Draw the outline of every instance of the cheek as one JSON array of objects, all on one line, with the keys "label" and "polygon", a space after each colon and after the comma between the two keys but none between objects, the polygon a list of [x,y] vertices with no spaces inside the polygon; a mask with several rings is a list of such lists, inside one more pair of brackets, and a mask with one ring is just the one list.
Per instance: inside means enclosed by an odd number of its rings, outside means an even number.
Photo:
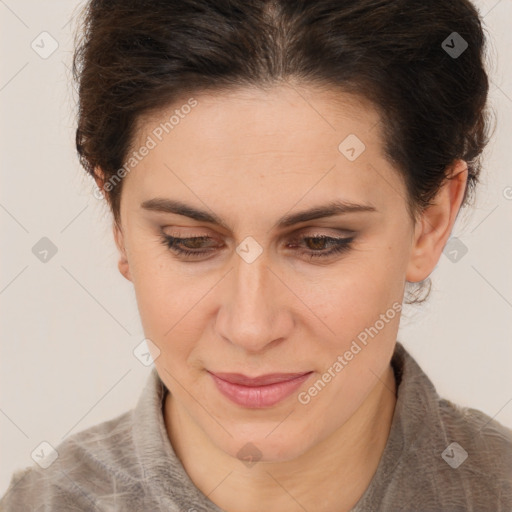
[{"label": "cheek", "polygon": [[150,339],[158,348],[160,352],[154,363],[161,375],[166,375],[172,380],[175,376],[181,383],[188,378],[187,369],[195,364],[201,366],[197,359],[198,340],[202,340],[206,328],[205,323],[210,318],[205,308],[215,293],[215,285],[218,281],[218,276],[212,274],[208,277],[195,277],[191,273],[194,265],[188,266],[174,260],[165,247],[153,241],[148,241],[130,253],[130,265],[139,313],[145,337]]},{"label": "cheek", "polygon": [[157,342],[171,336],[176,328],[180,319],[190,307],[187,302],[193,299],[193,294],[184,283],[185,279],[177,272],[178,268],[164,247],[155,242],[149,243],[139,244],[136,249],[131,251],[129,257],[131,274],[139,312],[146,336],[150,338],[154,337]]},{"label": "cheek", "polygon": [[330,331],[325,331],[325,327],[318,324],[322,332],[328,332],[328,336],[317,336],[326,342],[322,359],[327,368],[335,361],[337,356],[355,348],[353,342],[359,343],[361,350],[350,365],[350,370],[344,372],[345,376],[338,379],[334,389],[346,379],[353,383],[359,381],[358,371],[371,366],[377,374],[381,363],[389,354],[397,335],[405,281],[403,257],[387,245],[383,245],[366,250],[345,265],[341,265],[337,271],[330,276],[329,286],[324,286],[319,294],[315,288],[309,295],[308,303],[313,311],[320,312],[320,316],[325,325],[329,326]]},{"label": "cheek", "polygon": [[355,263],[347,266],[334,277],[330,291],[317,298],[317,309],[324,312],[322,318],[334,333],[322,338],[326,342],[321,350],[316,350],[317,357],[322,361],[322,371],[326,372],[330,371],[329,380],[325,387],[316,385],[305,391],[304,400],[312,399],[306,407],[313,417],[317,417],[327,408],[333,412],[328,424],[341,424],[351,415],[374,386],[379,382],[379,378],[391,357],[398,330],[403,293],[402,265],[387,248],[374,252],[368,251],[365,258],[361,258]]},{"label": "cheek", "polygon": [[366,249],[359,254],[355,254],[348,260],[326,272],[324,277],[318,280],[318,286],[304,287],[304,296],[313,311],[317,312],[327,325],[332,325],[335,332],[344,337],[354,335],[354,330],[360,329],[374,323],[376,319],[396,302],[402,301],[405,278],[405,264],[403,259],[387,246],[381,246],[380,248]]}]

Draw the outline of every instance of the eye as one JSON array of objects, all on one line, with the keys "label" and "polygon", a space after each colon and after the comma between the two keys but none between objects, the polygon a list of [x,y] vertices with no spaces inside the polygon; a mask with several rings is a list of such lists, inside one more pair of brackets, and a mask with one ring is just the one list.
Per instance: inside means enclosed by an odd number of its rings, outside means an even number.
[{"label": "eye", "polygon": [[201,244],[213,238],[205,236],[182,238],[175,237],[168,235],[163,235],[162,242],[169,249],[177,254],[189,257],[199,256],[213,251],[210,249],[202,249]]},{"label": "eye", "polygon": [[[298,250],[302,255],[311,259],[320,258],[326,258],[333,255],[342,253],[350,249],[355,236],[347,237],[329,237],[331,236],[321,235],[304,236],[292,240],[287,246],[293,248],[299,246],[303,243],[309,248],[306,250]],[[206,236],[180,238],[164,234],[161,241],[169,249],[177,255],[189,258],[195,258],[212,253],[216,250],[216,244],[213,238]],[[209,244],[210,246],[205,248],[205,244]]]},{"label": "eye", "polygon": [[[355,236],[347,237],[332,237],[322,234],[314,235],[299,237],[298,242],[306,242],[306,246],[308,246],[311,250],[302,251],[303,254],[311,259],[318,258],[326,258],[330,256],[348,251],[350,249]],[[294,245],[298,240],[294,240],[291,245]],[[329,247],[331,248],[328,250],[324,250]]]}]

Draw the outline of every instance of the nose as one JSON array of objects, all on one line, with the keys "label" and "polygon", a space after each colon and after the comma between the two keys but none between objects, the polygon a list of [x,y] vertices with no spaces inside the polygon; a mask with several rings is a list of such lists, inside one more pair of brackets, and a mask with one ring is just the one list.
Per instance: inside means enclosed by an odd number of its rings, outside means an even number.
[{"label": "nose", "polygon": [[293,300],[293,295],[276,275],[277,271],[270,268],[268,260],[263,252],[253,263],[248,263],[235,254],[235,267],[231,272],[225,287],[225,291],[220,299],[222,303],[218,310],[216,321],[216,329],[218,334],[227,341],[249,352],[261,352],[290,336],[294,324],[293,316],[288,304]]}]

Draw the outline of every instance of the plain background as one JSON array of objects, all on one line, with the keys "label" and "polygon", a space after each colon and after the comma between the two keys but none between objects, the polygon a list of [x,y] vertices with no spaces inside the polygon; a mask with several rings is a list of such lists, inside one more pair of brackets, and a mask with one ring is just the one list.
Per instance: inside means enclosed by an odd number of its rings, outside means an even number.
[{"label": "plain background", "polygon": [[[0,203],[1,247],[0,301],[2,324],[0,368],[0,495],[6,491],[13,470],[33,464],[30,454],[43,440],[56,446],[67,436],[122,413],[134,406],[151,368],[142,365],[132,351],[144,339],[132,286],[117,270],[117,253],[112,237],[110,216],[104,204],[93,196],[94,183],[79,166],[74,147],[75,99],[70,71],[73,43],[74,20],[80,3],[68,1],[0,0],[1,73],[0,77],[1,175]],[[509,148],[512,131],[512,0],[477,0],[489,37],[491,83],[490,99],[497,116],[497,131],[486,152],[485,166],[476,207],[462,211],[452,234],[459,239],[458,261],[444,254],[432,276],[434,287],[427,305],[405,308],[399,338],[438,388],[438,393],[454,402],[478,409],[512,428],[512,270],[512,155]],[[57,253],[44,264],[33,252],[33,247],[45,236],[56,246]],[[60,46],[45,59],[39,54],[51,51],[51,38],[40,33],[47,32]]]}]

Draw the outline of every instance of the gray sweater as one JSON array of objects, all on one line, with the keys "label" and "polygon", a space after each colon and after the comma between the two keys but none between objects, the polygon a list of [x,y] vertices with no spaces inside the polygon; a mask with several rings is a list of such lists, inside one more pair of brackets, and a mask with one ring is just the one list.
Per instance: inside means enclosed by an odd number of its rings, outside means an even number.
[{"label": "gray sweater", "polygon": [[[469,511],[512,512],[512,431],[478,410],[460,407],[438,396],[432,383],[401,343],[397,342],[392,362],[398,387],[396,404],[389,438],[375,474],[370,484],[352,511],[356,512],[439,511]],[[5,494],[0,502],[0,510],[7,512],[50,511],[124,511],[222,512],[191,481],[173,450],[166,432],[162,410],[164,397],[167,391],[154,367],[135,408],[115,418],[84,430],[68,437],[57,447],[58,457],[46,470],[37,465],[16,471]]]}]

